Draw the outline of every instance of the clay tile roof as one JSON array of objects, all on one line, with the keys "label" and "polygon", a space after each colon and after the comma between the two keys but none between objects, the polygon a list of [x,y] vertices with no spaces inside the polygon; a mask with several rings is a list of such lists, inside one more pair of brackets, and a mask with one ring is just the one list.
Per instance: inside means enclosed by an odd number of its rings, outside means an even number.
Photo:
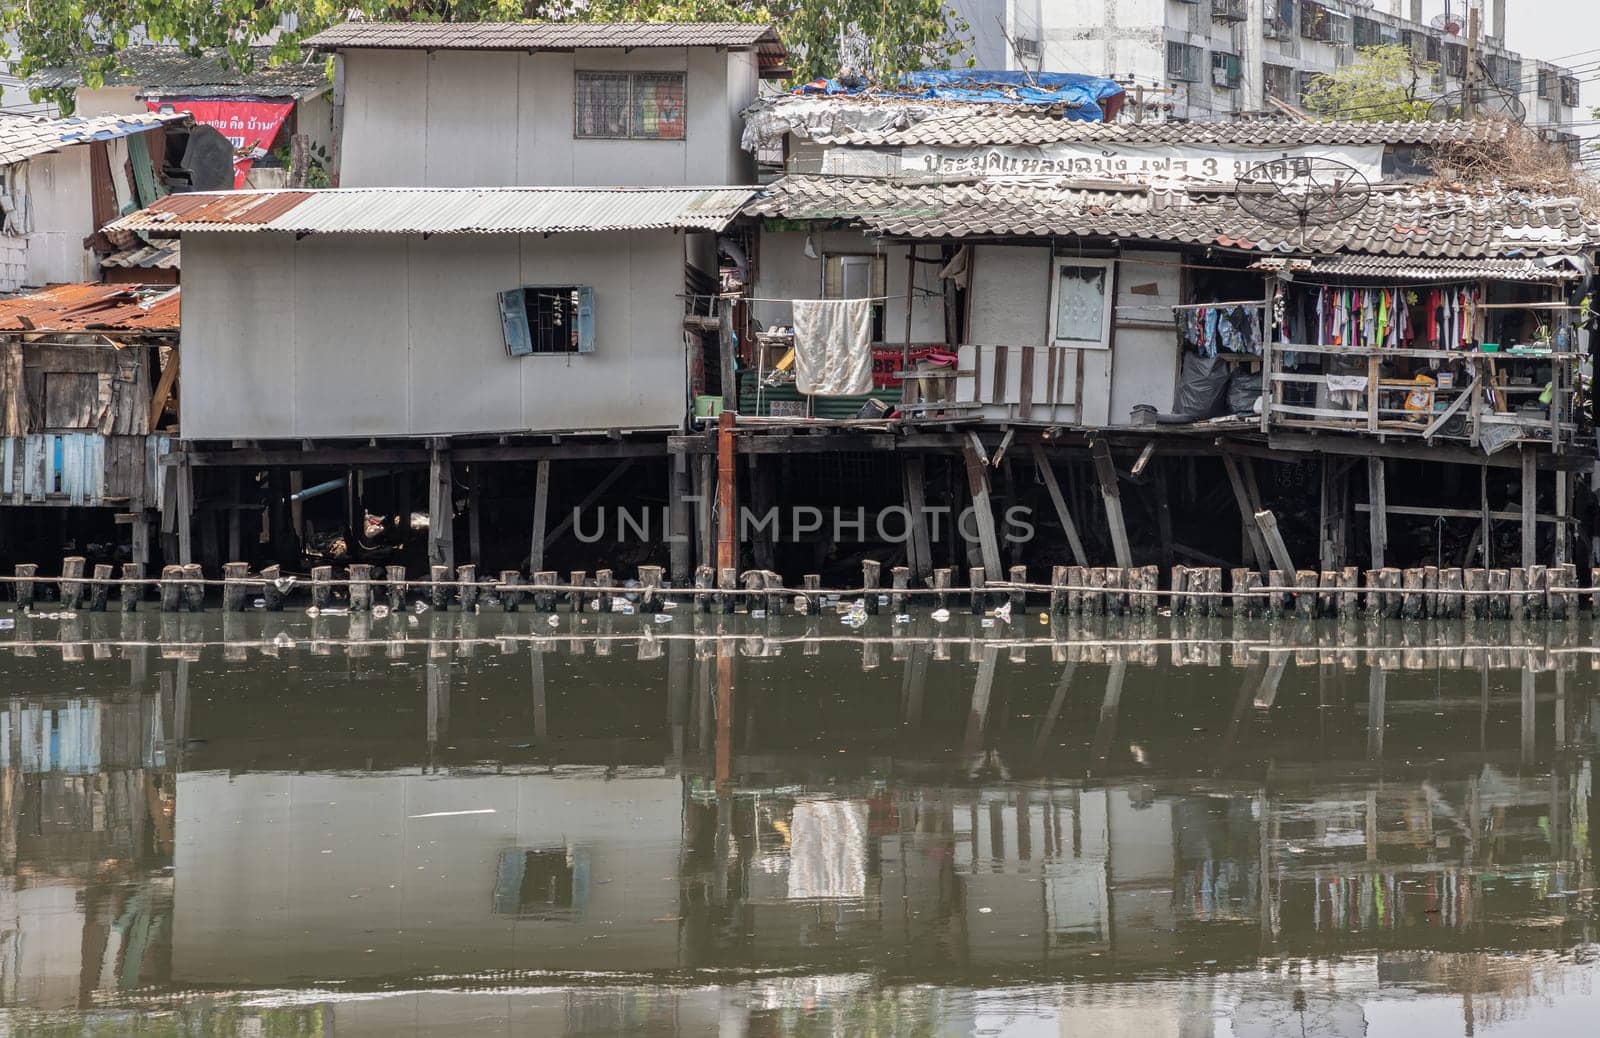
[{"label": "clay tile roof", "polygon": [[[1076,120],[1026,106],[956,102],[898,101],[862,96],[821,98],[797,96],[757,104],[763,118],[786,126],[798,136],[824,144],[866,146],[934,145],[965,146],[1075,142],[1168,145],[1224,145],[1254,147],[1282,147],[1324,145],[1415,145],[1503,139],[1510,125],[1496,121],[1382,122],[1327,121],[1315,122],[1281,119],[1146,123],[1102,123]],[[783,118],[791,108],[797,118]]]},{"label": "clay tile roof", "polygon": [[1285,253],[1330,254],[1350,252],[1395,256],[1469,258],[1506,255],[1557,255],[1592,249],[1600,237],[1600,222],[1585,214],[1578,199],[1513,195],[1481,196],[1409,189],[1374,192],[1364,210],[1340,224],[1307,228],[1303,241],[1299,228],[1268,224],[1242,211],[1228,191],[1200,194],[1165,189],[1106,190],[1104,186],[1034,180],[1005,182],[933,183],[827,176],[789,176],[772,183],[745,209],[749,215],[852,222],[880,234],[917,238],[1066,236],[1101,237],[1202,245]]},{"label": "clay tile roof", "polygon": [[[117,66],[105,76],[105,86],[133,86],[144,97],[180,96],[201,97],[252,96],[271,97],[300,97],[314,95],[332,87],[322,63],[298,61],[276,65],[269,63],[270,49],[253,48],[251,69],[244,71],[234,65],[221,48],[209,48],[193,54],[180,47],[151,45],[128,48],[116,54]],[[83,85],[83,72],[75,66],[44,69],[28,77],[27,84],[36,89],[74,88]]]},{"label": "clay tile roof", "polygon": [[189,121],[189,116],[183,113],[166,115],[142,114],[50,119],[0,115],[0,165],[8,165],[75,145],[117,138],[147,132],[168,123]]},{"label": "clay tile roof", "polygon": [[305,46],[324,51],[363,49],[489,50],[564,50],[606,48],[701,47],[754,48],[782,53],[782,46],[774,27],[765,24],[736,22],[389,22],[346,22],[329,28],[305,41]]},{"label": "clay tile roof", "polygon": [[91,284],[63,284],[49,287],[34,294],[0,300],[0,332],[38,332],[83,333],[102,331],[159,333],[179,331],[179,289],[169,286],[153,288],[125,285]]}]

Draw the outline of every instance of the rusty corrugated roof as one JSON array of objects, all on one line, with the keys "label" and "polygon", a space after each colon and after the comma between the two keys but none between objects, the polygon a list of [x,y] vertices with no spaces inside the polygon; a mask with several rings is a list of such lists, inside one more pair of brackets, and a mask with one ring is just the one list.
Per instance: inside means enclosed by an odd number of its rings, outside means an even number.
[{"label": "rusty corrugated roof", "polygon": [[792,175],[771,183],[745,210],[748,214],[792,219],[846,221],[884,235],[929,238],[1082,236],[1207,245],[1270,252],[1332,255],[1347,252],[1398,256],[1463,258],[1554,255],[1584,251],[1600,241],[1600,218],[1585,212],[1579,199],[1510,193],[1485,195],[1406,189],[1373,192],[1368,205],[1349,219],[1331,225],[1307,227],[1303,240],[1298,228],[1269,224],[1243,211],[1229,193],[1192,194],[1181,190],[1104,190],[1066,182],[988,181],[958,183]]},{"label": "rusty corrugated roof", "polygon": [[722,230],[756,192],[754,187],[672,187],[650,188],[575,187],[508,187],[504,188],[356,188],[317,190],[246,191],[173,194],[108,226],[109,230],[155,235],[217,231],[242,232],[416,234],[495,234],[662,229]]},{"label": "rusty corrugated roof", "polygon": [[328,51],[355,49],[501,50],[519,51],[618,48],[707,47],[758,48],[765,53],[783,53],[779,37],[772,25],[738,22],[571,22],[532,21],[428,22],[362,21],[335,25],[305,41],[305,47]]},{"label": "rusty corrugated roof", "polygon": [[148,288],[140,286],[97,284],[60,284],[29,295],[0,300],[0,332],[36,332],[83,333],[99,331],[157,333],[179,331],[179,289],[169,286]]}]

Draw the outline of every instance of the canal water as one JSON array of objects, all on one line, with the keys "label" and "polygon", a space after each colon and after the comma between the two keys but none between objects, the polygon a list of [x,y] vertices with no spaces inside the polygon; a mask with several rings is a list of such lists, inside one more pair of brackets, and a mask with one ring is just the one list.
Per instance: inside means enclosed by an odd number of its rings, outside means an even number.
[{"label": "canal water", "polygon": [[1204,618],[988,621],[695,616],[683,609],[659,616],[509,614],[0,615],[0,1027],[5,1035],[766,1035],[1423,1036],[1594,1034],[1599,1018],[1594,758],[1600,739],[1600,661],[1588,623],[1251,624]]}]

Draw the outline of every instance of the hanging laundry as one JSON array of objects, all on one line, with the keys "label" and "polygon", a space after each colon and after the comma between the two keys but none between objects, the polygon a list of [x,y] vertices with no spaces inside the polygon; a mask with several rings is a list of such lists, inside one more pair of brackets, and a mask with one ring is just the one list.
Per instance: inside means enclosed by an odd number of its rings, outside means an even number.
[{"label": "hanging laundry", "polygon": [[872,391],[872,360],[871,351],[872,301],[865,299],[793,300],[795,337],[796,387],[800,394],[831,397],[864,395]]}]

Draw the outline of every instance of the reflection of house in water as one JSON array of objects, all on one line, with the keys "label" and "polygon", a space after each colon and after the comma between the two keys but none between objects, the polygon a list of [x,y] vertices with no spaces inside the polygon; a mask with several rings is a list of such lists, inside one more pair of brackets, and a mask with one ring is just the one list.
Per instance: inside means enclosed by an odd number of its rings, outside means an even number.
[{"label": "reflection of house in water", "polygon": [[92,991],[132,987],[164,975],[169,937],[171,880],[154,872],[172,857],[172,798],[160,694],[128,692],[108,696],[13,697],[0,706],[0,1003],[55,1008],[82,1005]]}]

